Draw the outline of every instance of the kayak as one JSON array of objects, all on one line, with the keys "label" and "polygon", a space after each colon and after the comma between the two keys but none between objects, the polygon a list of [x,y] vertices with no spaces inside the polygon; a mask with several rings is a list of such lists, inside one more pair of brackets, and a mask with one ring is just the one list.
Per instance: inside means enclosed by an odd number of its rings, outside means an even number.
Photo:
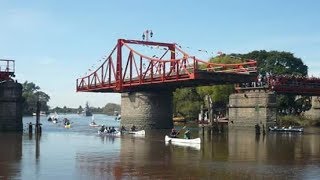
[{"label": "kayak", "polygon": [[182,143],[196,144],[200,144],[201,143],[201,139],[200,138],[190,139],[174,138],[172,138],[166,135],[165,137],[165,141],[167,142]]},{"label": "kayak", "polygon": [[115,136],[120,136],[121,134],[121,132],[120,131],[116,131],[112,133],[109,133],[105,131],[104,132],[98,131],[98,135],[102,135]]},{"label": "kayak", "polygon": [[71,128],[71,124],[67,125],[65,125],[65,128]]},{"label": "kayak", "polygon": [[145,135],[145,130],[142,130],[138,131],[129,131],[128,134],[141,135]]}]

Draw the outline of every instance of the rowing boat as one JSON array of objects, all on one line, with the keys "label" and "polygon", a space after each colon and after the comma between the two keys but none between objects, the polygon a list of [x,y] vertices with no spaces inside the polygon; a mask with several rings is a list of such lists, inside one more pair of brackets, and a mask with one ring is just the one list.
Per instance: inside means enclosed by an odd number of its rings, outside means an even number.
[{"label": "rowing boat", "polygon": [[106,131],[103,132],[99,131],[98,130],[98,135],[102,135],[115,136],[120,136],[121,134],[121,132],[120,131],[116,131],[111,133],[109,133]]},{"label": "rowing boat", "polygon": [[201,139],[200,138],[190,139],[174,138],[172,138],[166,135],[165,137],[165,141],[168,142],[184,143],[196,144],[200,144],[201,143]]},{"label": "rowing boat", "polygon": [[142,130],[138,131],[129,131],[128,134],[141,135],[145,135],[145,130]]}]

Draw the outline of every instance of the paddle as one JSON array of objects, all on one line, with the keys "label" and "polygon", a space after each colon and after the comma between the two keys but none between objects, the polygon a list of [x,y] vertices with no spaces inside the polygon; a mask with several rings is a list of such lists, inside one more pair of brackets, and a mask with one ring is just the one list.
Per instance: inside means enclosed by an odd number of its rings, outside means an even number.
[{"label": "paddle", "polygon": [[176,135],[179,135],[180,131],[185,129],[187,127],[185,126],[183,127],[178,131]]}]

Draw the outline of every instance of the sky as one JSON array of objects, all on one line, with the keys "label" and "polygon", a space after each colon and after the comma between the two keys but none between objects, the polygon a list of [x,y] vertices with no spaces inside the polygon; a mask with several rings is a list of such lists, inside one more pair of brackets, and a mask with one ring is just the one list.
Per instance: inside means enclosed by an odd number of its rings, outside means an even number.
[{"label": "sky", "polygon": [[55,0],[30,0],[26,1],[12,0],[0,0],[0,59],[14,59],[16,67],[16,80],[22,83],[26,81],[33,82],[51,97],[50,107],[62,106],[73,107],[84,106],[87,100],[91,106],[102,107],[109,103],[120,103],[120,93],[92,93],[76,92],[76,79],[85,75],[90,67],[99,67],[102,56],[109,55],[118,38],[131,39],[141,39],[142,33],[148,29],[154,32],[153,41],[176,43],[183,46],[190,47],[186,52],[206,60],[211,56],[196,50],[201,49],[211,52],[238,53],[247,53],[254,50],[275,50],[292,52],[297,57],[301,58],[309,68],[309,75],[320,77],[320,1],[274,0],[263,1],[259,0],[224,0],[218,1],[206,0],[163,0],[159,1],[141,0],[96,0],[92,1],[82,0],[73,1]]}]

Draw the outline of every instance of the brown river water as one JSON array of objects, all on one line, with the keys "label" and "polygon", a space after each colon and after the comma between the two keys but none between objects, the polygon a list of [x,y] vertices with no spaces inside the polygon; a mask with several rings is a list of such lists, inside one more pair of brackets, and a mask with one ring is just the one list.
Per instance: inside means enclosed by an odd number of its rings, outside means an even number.
[{"label": "brown river water", "polygon": [[[147,131],[145,137],[129,135],[118,137],[101,136],[97,134],[98,128],[88,127],[92,117],[86,117],[75,115],[60,115],[61,118],[68,117],[72,122],[70,129],[65,129],[61,123],[54,124],[47,121],[47,117],[42,117],[43,131],[41,136],[29,135],[26,128],[24,133],[0,133],[0,179],[25,179],[29,180],[40,179],[53,179],[57,180],[68,179],[320,179],[320,128],[306,128],[304,133],[272,133],[256,136],[254,132],[248,130],[228,131],[218,134],[205,130],[203,134],[202,128],[189,127],[192,132],[192,137],[201,137],[202,143],[198,146],[185,146],[178,144],[165,143],[164,136],[170,131],[164,130]],[[119,123],[113,117],[104,115],[95,115],[95,121],[99,124],[118,127]],[[29,122],[35,122],[35,117],[24,117],[23,121],[25,126]]]}]

